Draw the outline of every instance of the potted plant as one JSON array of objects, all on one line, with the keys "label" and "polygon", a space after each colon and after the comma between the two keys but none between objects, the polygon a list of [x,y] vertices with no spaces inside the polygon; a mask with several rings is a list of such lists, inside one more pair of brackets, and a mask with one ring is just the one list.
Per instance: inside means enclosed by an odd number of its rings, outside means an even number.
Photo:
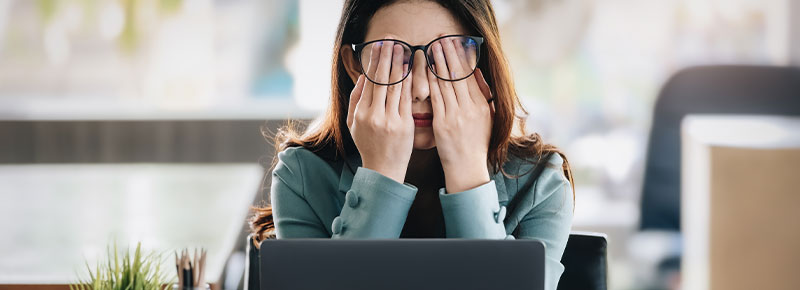
[{"label": "potted plant", "polygon": [[161,256],[153,253],[143,255],[141,251],[141,242],[138,243],[132,257],[130,250],[126,249],[123,253],[118,253],[116,243],[114,243],[112,252],[110,245],[108,248],[108,260],[104,262],[99,261],[93,271],[87,261],[88,278],[87,280],[79,279],[79,283],[70,285],[70,290],[159,290],[163,289],[172,283],[161,272],[163,260]]}]

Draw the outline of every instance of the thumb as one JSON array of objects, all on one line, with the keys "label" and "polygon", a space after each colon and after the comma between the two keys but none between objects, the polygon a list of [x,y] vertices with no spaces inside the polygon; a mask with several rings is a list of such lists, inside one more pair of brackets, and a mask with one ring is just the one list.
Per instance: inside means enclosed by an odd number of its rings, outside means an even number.
[{"label": "thumb", "polygon": [[352,125],[353,119],[358,102],[359,103],[364,83],[364,78],[363,74],[360,74],[355,85],[354,89],[350,93],[348,110],[347,117],[347,125],[349,129]]}]

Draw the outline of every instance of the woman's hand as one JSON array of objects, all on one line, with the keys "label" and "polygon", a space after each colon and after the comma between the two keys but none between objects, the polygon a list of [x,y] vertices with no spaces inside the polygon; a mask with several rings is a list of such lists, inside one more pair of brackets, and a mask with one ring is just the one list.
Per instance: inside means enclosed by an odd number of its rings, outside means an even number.
[{"label": "woman's hand", "polygon": [[[414,125],[411,113],[411,85],[412,75],[408,76],[403,82],[389,86],[377,85],[366,79],[364,75],[360,75],[355,87],[351,93],[350,98],[347,119],[347,124],[353,139],[362,159],[362,166],[380,173],[398,182],[403,183],[413,147]],[[407,64],[403,64],[403,48],[399,45],[374,45],[370,62],[367,71],[370,78],[379,82],[388,83],[388,79],[399,79],[407,68]]]},{"label": "woman's hand", "polygon": [[[487,157],[493,119],[493,108],[488,101],[491,95],[488,85],[479,69],[476,69],[475,73],[466,79],[454,82],[441,80],[428,71],[433,112],[433,129],[440,159],[444,170],[445,176],[446,191],[451,193],[464,191],[489,182],[490,178],[488,172]],[[455,45],[449,41],[440,41],[433,45],[433,56],[436,64],[448,64],[434,66],[438,75],[463,75],[463,70],[469,70],[470,66],[458,56],[461,46]]]}]

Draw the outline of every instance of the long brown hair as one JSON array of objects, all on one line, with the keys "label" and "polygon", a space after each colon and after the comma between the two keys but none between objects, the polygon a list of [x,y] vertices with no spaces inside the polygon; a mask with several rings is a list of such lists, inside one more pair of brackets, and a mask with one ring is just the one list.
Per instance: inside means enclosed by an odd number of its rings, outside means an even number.
[{"label": "long brown hair", "polygon": [[[494,97],[495,111],[488,155],[489,166],[509,177],[514,177],[505,172],[502,167],[509,154],[533,162],[539,162],[541,157],[551,152],[558,154],[563,158],[563,173],[572,185],[574,198],[574,183],[569,164],[565,155],[555,146],[543,143],[538,133],[526,134],[525,123],[528,113],[523,107],[515,91],[509,65],[501,48],[499,32],[493,8],[489,0],[431,0],[450,11],[453,15],[469,32],[482,36],[484,40],[478,66],[483,73]],[[332,95],[326,113],[301,134],[290,125],[280,129],[275,136],[276,153],[291,147],[303,147],[313,152],[333,152],[335,159],[358,153],[346,124],[349,96],[355,85],[348,75],[340,52],[343,45],[363,42],[370,19],[378,9],[402,0],[346,0],[337,30],[332,57]],[[274,237],[274,226],[272,222],[271,208],[258,208],[250,221],[257,240]]]}]

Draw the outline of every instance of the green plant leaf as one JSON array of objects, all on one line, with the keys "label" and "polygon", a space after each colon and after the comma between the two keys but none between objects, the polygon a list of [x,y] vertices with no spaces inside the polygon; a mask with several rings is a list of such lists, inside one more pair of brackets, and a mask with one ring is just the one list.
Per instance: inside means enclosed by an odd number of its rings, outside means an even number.
[{"label": "green plant leaf", "polygon": [[141,247],[141,242],[138,243],[132,255],[130,250],[126,248],[122,253],[119,250],[115,241],[107,247],[107,261],[98,261],[93,270],[91,266],[86,261],[86,269],[88,273],[88,280],[83,280],[79,278],[77,284],[70,284],[70,290],[151,290],[161,290],[166,286],[167,280],[160,271],[162,269],[161,265],[165,260],[161,254],[153,253],[143,253]]}]

